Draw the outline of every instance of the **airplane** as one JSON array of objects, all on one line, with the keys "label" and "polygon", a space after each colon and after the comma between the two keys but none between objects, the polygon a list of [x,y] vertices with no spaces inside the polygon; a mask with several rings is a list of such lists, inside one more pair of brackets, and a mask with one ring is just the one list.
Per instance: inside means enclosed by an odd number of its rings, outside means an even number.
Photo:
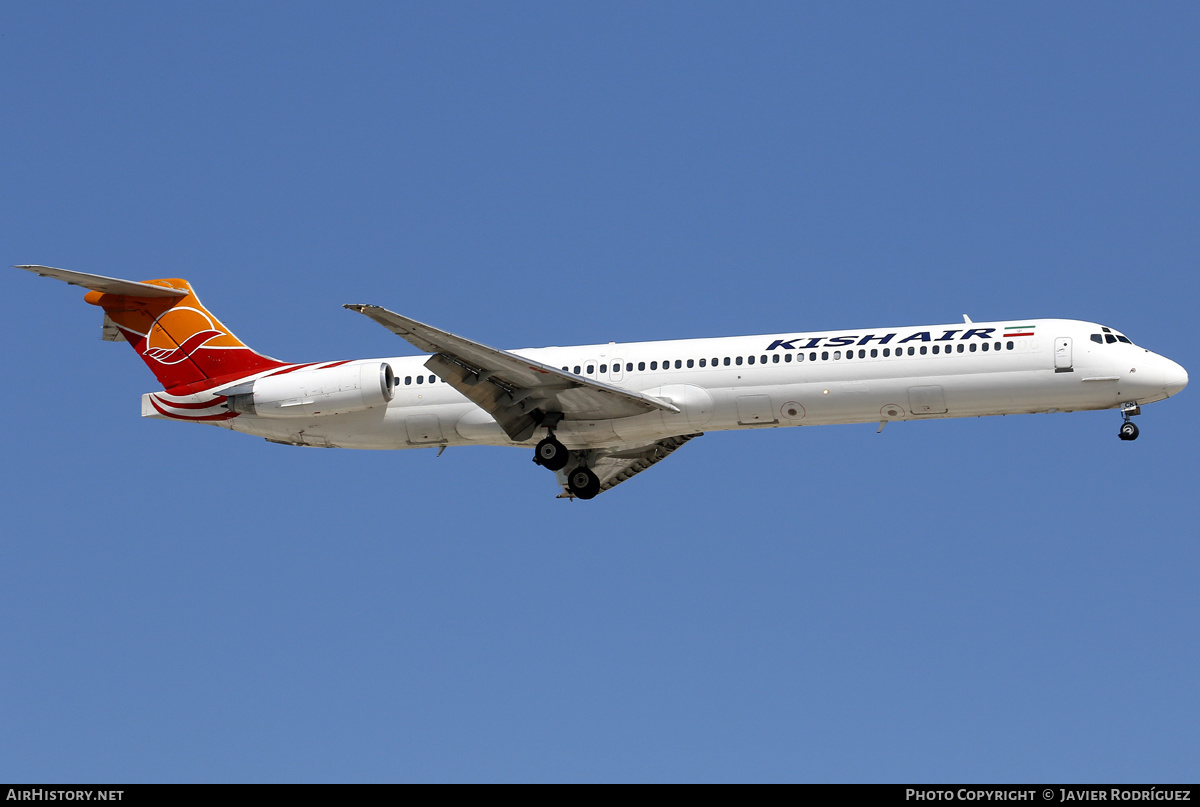
[{"label": "airplane", "polygon": [[1095,323],[1066,319],[1024,319],[917,326],[503,350],[433,327],[375,305],[346,304],[430,355],[290,364],[250,349],[202,305],[186,279],[131,281],[36,265],[15,267],[87,289],[84,300],[103,309],[102,339],[129,342],[164,388],[141,396],[142,416],[218,426],[294,446],[400,449],[477,445],[517,446],[532,449],[533,461],[555,473],[562,499],[590,499],[630,479],[706,431],[878,422],[878,432],[892,421],[1115,409],[1121,413],[1120,440],[1136,440],[1141,407],[1183,391],[1189,378],[1183,366],[1136,345],[1121,332]]}]

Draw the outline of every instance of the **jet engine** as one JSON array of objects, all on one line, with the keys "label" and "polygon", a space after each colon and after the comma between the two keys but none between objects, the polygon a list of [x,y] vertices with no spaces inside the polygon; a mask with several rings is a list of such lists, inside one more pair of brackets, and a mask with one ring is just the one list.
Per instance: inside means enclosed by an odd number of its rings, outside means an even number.
[{"label": "jet engine", "polygon": [[227,393],[227,406],[231,411],[270,418],[288,418],[346,414],[386,405],[394,396],[395,376],[389,363],[362,362],[318,369],[301,370],[258,378],[247,387],[239,387]]}]

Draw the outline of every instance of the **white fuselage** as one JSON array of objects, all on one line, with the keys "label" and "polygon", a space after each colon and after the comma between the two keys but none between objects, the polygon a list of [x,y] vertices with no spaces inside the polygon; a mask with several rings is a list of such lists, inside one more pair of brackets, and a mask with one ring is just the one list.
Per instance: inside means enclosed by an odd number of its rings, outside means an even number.
[{"label": "white fuselage", "polygon": [[[556,435],[569,449],[600,448],[650,442],[669,436],[719,430],[1103,409],[1160,401],[1185,387],[1188,374],[1177,363],[1139,347],[1100,325],[1075,320],[1045,319],[720,338],[524,349],[511,352],[605,384],[649,394],[674,404],[681,413],[657,412],[607,421],[563,420]],[[523,443],[512,442],[492,417],[426,368],[427,355],[370,360],[390,364],[397,379],[394,397],[388,404],[349,414],[284,419],[243,415],[214,424],[281,442],[317,446],[384,449],[469,445],[531,445],[545,435],[545,428]],[[158,393],[158,408],[143,403],[144,414],[198,420],[213,392],[177,398]]]}]

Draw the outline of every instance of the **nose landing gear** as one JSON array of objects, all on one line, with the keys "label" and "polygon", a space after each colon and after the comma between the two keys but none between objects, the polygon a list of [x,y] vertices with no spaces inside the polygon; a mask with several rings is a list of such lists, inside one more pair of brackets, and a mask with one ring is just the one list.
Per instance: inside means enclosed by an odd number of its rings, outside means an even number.
[{"label": "nose landing gear", "polygon": [[1123,441],[1129,441],[1136,440],[1139,435],[1139,430],[1137,426],[1130,421],[1130,417],[1140,414],[1140,407],[1135,403],[1126,403],[1121,408],[1124,421],[1120,428],[1118,436]]}]

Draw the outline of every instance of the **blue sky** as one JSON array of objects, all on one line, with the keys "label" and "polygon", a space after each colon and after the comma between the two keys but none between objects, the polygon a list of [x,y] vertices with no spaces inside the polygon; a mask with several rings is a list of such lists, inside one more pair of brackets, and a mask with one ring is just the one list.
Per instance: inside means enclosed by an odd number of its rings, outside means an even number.
[{"label": "blue sky", "polygon": [[[1137,443],[1118,442],[1116,412],[924,422],[708,434],[632,482],[589,503],[558,501],[552,477],[514,449],[366,452],[291,449],[222,430],[140,419],[139,398],[155,381],[125,346],[99,342],[99,313],[63,284],[7,269],[0,287],[10,304],[0,611],[0,779],[50,782],[440,780],[1195,781],[1200,771],[1195,390],[1145,410]],[[1186,4],[246,4],[19,3],[0,5],[0,239],[9,264],[38,263],[132,279],[184,276],[243,341],[292,362],[413,353],[404,343],[340,303],[375,303],[500,347],[588,343],[1029,317],[1100,320],[1196,372],[1200,11]]]}]

